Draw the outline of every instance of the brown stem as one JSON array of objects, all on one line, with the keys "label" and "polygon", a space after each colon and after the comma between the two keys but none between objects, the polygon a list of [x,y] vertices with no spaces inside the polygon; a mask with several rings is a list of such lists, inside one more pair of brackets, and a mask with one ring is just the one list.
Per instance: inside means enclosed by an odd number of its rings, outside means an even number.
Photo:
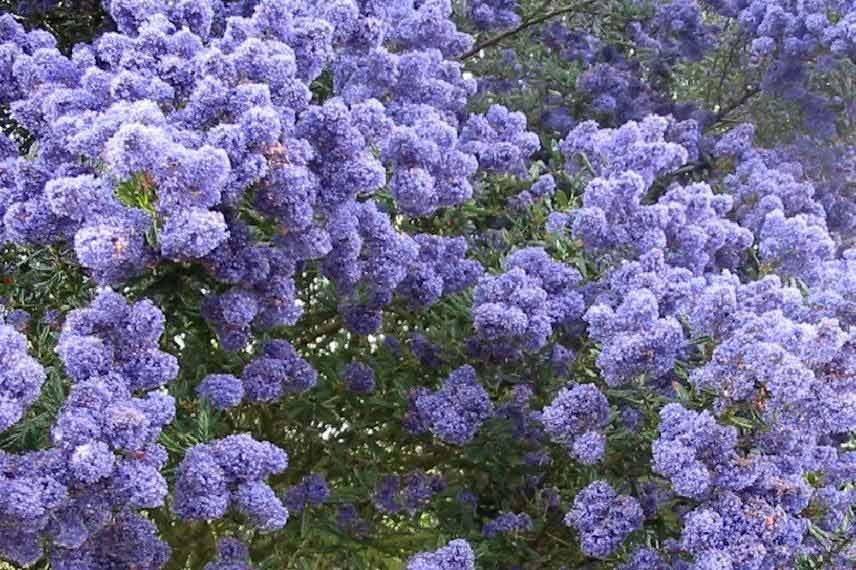
[{"label": "brown stem", "polygon": [[720,110],[715,117],[714,124],[721,122],[724,119],[731,113],[746,103],[750,99],[760,92],[760,87],[751,88],[750,86],[741,97]]},{"label": "brown stem", "polygon": [[483,50],[492,47],[524,30],[554,18],[565,14],[582,10],[586,7],[596,3],[596,0],[589,0],[576,5],[558,9],[552,11],[522,23],[515,28],[502,33],[475,46],[471,49],[460,56],[458,61],[463,61],[473,56]]}]

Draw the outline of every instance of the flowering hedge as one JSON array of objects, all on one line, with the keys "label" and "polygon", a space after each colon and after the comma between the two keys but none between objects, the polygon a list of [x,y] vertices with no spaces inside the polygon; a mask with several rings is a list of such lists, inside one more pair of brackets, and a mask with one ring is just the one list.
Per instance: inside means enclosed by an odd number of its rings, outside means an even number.
[{"label": "flowering hedge", "polygon": [[520,570],[526,569],[719,570],[849,569],[856,564],[856,148],[856,3],[850,0],[115,0],[4,3],[0,29],[0,561],[57,570],[259,569]]}]

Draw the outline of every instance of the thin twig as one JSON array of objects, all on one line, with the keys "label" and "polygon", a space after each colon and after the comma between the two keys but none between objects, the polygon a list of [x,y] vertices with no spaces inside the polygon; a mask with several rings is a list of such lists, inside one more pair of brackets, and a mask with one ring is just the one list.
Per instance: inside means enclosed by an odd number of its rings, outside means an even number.
[{"label": "thin twig", "polygon": [[741,97],[720,110],[715,116],[713,124],[719,123],[731,113],[746,103],[750,99],[761,91],[760,87],[749,87]]},{"label": "thin twig", "polygon": [[557,9],[522,23],[515,28],[502,33],[477,45],[459,57],[459,61],[463,61],[475,55],[481,51],[494,46],[506,39],[513,36],[526,29],[567,13],[576,12],[596,3],[596,0],[590,0],[568,7]]}]

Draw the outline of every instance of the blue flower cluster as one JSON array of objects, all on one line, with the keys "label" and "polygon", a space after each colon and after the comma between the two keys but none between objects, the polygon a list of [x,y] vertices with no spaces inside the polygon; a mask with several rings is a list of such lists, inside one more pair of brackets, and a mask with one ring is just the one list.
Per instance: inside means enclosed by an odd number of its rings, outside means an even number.
[{"label": "blue flower cluster", "polygon": [[330,490],[328,484],[322,476],[317,474],[311,474],[304,477],[298,485],[290,487],[286,493],[285,501],[286,505],[290,512],[298,512],[302,511],[309,506],[317,507],[325,503],[330,498]]},{"label": "blue flower cluster", "polygon": [[[87,563],[94,567],[108,567],[111,563],[138,564],[142,567],[159,568],[169,557],[169,548],[160,540],[155,525],[134,511],[164,506],[168,486],[161,472],[167,460],[166,450],[157,443],[162,429],[174,419],[175,405],[173,398],[157,388],[174,379],[178,369],[175,358],[157,349],[164,323],[163,313],[147,300],[131,305],[122,296],[109,290],[101,292],[89,307],[68,313],[57,350],[73,385],[52,427],[50,448],[18,455],[0,454],[0,485],[5,490],[0,513],[0,525],[4,530],[0,546],[1,556],[23,566],[33,564],[43,556],[43,540],[56,546],[51,552],[51,565],[60,568]],[[45,374],[38,364],[19,351],[27,349],[25,338],[3,325],[6,342],[4,347],[17,363],[10,371],[43,380]],[[20,398],[38,395],[38,388],[14,392],[21,406]]]},{"label": "blue flower cluster", "polygon": [[207,444],[199,444],[188,450],[178,469],[178,478],[176,483],[173,510],[181,520],[207,520],[223,518],[230,509],[234,509],[243,516],[255,527],[264,532],[280,529],[286,524],[289,513],[275,492],[265,481],[269,477],[282,472],[288,467],[288,458],[285,452],[270,443],[257,441],[247,434],[231,435]]},{"label": "blue flower cluster", "polygon": [[26,337],[9,324],[4,324],[0,319],[0,357],[5,365],[0,373],[0,432],[4,431],[19,421],[39,396],[46,377],[43,367],[33,358],[27,354],[28,345]]},{"label": "blue flower cluster", "polygon": [[574,528],[580,534],[582,551],[588,556],[599,558],[605,558],[615,551],[628,535],[641,527],[643,516],[641,507],[635,499],[629,496],[617,494],[610,485],[603,481],[595,481],[577,494],[572,508],[565,517],[565,524]]},{"label": "blue flower cluster", "polygon": [[494,519],[486,522],[482,530],[482,534],[490,539],[500,534],[525,532],[533,529],[533,523],[530,517],[527,513],[522,513],[502,512]]},{"label": "blue flower cluster", "polygon": [[416,470],[407,473],[403,478],[393,474],[380,476],[376,482],[373,500],[375,508],[382,513],[393,514],[404,512],[412,515],[423,511],[435,494],[445,490],[447,484],[445,479],[439,475],[429,475],[422,471]]},{"label": "blue flower cluster", "polygon": [[482,30],[500,30],[508,28],[512,28],[520,24],[521,20],[520,16],[517,14],[518,4],[517,0],[475,0],[470,3],[469,14],[470,19],[475,26]]},{"label": "blue flower cluster", "polygon": [[543,248],[532,247],[519,250],[506,258],[505,263],[506,272],[498,276],[484,276],[475,288],[473,315],[475,328],[479,337],[487,342],[508,344],[511,349],[518,347],[526,351],[536,351],[544,347],[553,332],[573,323],[580,317],[584,309],[583,297],[577,286],[581,280],[579,272],[570,266],[554,261]]},{"label": "blue flower cluster", "polygon": [[303,392],[315,386],[317,382],[317,373],[310,363],[300,356],[289,342],[281,339],[268,341],[264,346],[262,353],[245,367],[242,373],[241,381],[243,385],[246,401],[253,402],[269,402],[277,400],[288,394]]},{"label": "blue flower cluster", "polygon": [[346,369],[344,373],[343,378],[349,390],[355,393],[365,394],[369,394],[373,392],[375,388],[375,374],[373,369],[369,366],[360,362],[352,362]]},{"label": "blue flower cluster", "polygon": [[604,429],[609,421],[610,410],[607,398],[592,384],[579,384],[569,388],[564,388],[560,390],[550,405],[546,406],[539,415],[545,431],[552,441],[564,445],[577,460],[585,464],[596,464],[604,455],[606,443]]},{"label": "blue flower cluster", "polygon": [[494,414],[494,406],[489,395],[479,382],[474,368],[468,365],[457,369],[450,374],[442,388],[435,392],[427,391],[415,397],[414,410],[418,418],[417,423],[422,427],[422,431],[429,431],[445,442],[456,445],[463,445],[472,441],[483,423]]},{"label": "blue flower cluster", "polygon": [[694,413],[685,409],[678,404],[674,403],[666,405],[661,411],[660,434],[652,449],[655,472],[669,479],[674,491],[680,495],[693,498],[704,498],[714,485],[714,480],[725,479],[735,476],[740,470],[736,462],[737,431],[733,428],[719,425],[709,412]]},{"label": "blue flower cluster", "polygon": [[217,560],[209,563],[205,565],[204,570],[252,570],[256,567],[249,563],[249,554],[247,546],[234,538],[224,538],[218,544],[218,553]]},{"label": "blue flower cluster", "polygon": [[407,562],[407,570],[475,570],[475,555],[467,540],[457,539],[451,541],[445,546],[433,552],[421,553],[416,555]]}]

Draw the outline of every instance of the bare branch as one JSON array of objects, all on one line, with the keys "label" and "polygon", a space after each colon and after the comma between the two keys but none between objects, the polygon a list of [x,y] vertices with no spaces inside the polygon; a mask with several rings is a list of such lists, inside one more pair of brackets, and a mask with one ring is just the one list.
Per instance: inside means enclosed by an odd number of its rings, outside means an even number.
[{"label": "bare branch", "polygon": [[540,24],[557,17],[567,14],[581,11],[587,7],[597,3],[597,0],[588,0],[575,5],[557,9],[526,21],[522,23],[515,28],[499,34],[475,46],[465,53],[459,56],[458,60],[463,61],[475,55],[481,51],[495,46],[506,39],[515,35],[533,26]]}]

